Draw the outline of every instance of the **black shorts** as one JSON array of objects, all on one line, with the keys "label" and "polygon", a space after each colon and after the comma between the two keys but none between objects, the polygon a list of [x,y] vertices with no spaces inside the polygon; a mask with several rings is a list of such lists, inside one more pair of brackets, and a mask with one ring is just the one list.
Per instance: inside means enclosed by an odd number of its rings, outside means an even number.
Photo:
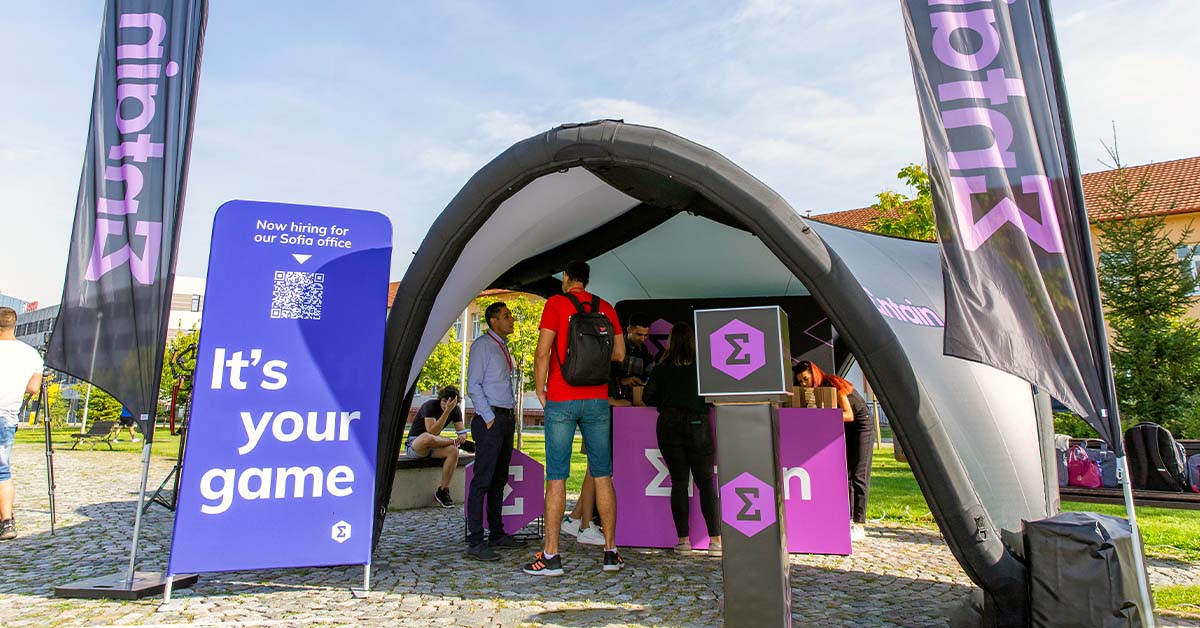
[{"label": "black shorts", "polygon": [[119,422],[120,426],[125,427],[130,427],[136,425],[136,420],[132,417],[120,417]]}]

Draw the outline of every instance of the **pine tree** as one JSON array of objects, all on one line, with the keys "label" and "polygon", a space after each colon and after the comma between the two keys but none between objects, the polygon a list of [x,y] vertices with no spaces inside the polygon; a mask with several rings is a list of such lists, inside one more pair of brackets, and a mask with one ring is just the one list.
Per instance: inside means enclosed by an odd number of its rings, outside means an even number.
[{"label": "pine tree", "polygon": [[1178,437],[1199,438],[1200,430],[1200,324],[1185,315],[1195,299],[1197,281],[1192,271],[1191,249],[1185,247],[1192,234],[1191,225],[1174,240],[1167,235],[1163,217],[1144,215],[1158,208],[1147,205],[1144,194],[1149,185],[1147,178],[1135,179],[1122,167],[1115,145],[1108,150],[1114,165],[1114,176],[1101,198],[1120,218],[1093,222],[1099,234],[1099,279],[1107,319],[1112,331],[1111,355],[1120,410],[1125,428],[1141,420],[1159,423]]}]

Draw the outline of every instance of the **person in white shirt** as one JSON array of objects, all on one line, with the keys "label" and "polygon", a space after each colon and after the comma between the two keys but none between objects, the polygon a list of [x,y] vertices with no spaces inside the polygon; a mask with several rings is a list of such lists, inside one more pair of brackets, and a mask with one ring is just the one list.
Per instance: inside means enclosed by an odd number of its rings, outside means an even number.
[{"label": "person in white shirt", "polygon": [[12,308],[0,307],[0,540],[14,539],[18,536],[13,515],[14,487],[11,472],[11,461],[19,414],[24,396],[38,393],[41,385],[43,361],[38,351],[15,338],[16,313]]}]

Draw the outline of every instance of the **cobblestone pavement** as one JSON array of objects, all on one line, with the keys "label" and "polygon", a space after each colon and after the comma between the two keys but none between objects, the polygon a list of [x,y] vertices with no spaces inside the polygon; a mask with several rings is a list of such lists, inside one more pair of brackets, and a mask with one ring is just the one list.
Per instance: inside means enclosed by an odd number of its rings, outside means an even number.
[{"label": "cobblestone pavement", "polygon": [[[52,598],[53,585],[122,571],[126,567],[140,461],[135,455],[61,450],[56,455],[58,530],[50,536],[42,449],[37,445],[18,445],[15,454],[19,539],[0,543],[0,626],[198,625],[203,626],[330,626],[357,625],[424,626],[720,626],[720,562],[701,556],[678,556],[669,551],[624,549],[628,568],[616,574],[601,572],[599,549],[565,541],[565,578],[538,579],[520,574],[517,565],[528,553],[508,554],[498,564],[466,561],[457,510],[430,509],[390,514],[375,559],[372,595],[367,599],[352,599],[348,589],[361,583],[362,567],[275,570],[203,574],[194,589],[178,590],[170,609],[160,609],[160,597],[133,602]],[[852,557],[798,556],[792,558],[793,609],[796,625],[845,626],[945,626],[944,609],[960,601],[971,585],[935,530],[875,525]],[[163,570],[170,536],[171,514],[156,505],[144,519],[141,570]],[[1200,583],[1200,565],[1155,564],[1153,582]],[[152,461],[151,489],[169,472],[169,460]],[[1199,622],[1164,617],[1166,626],[1200,626]]]}]

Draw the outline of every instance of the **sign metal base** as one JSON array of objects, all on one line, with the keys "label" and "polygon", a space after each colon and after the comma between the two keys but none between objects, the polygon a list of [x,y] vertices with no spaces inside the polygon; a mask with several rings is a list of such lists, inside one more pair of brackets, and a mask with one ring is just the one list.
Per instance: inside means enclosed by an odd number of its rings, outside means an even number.
[{"label": "sign metal base", "polygon": [[135,600],[162,593],[170,581],[174,588],[189,588],[198,581],[198,574],[179,574],[169,577],[161,572],[136,572],[131,582],[127,580],[125,573],[116,573],[82,580],[55,587],[54,592],[55,597],[68,598],[109,599]]}]

